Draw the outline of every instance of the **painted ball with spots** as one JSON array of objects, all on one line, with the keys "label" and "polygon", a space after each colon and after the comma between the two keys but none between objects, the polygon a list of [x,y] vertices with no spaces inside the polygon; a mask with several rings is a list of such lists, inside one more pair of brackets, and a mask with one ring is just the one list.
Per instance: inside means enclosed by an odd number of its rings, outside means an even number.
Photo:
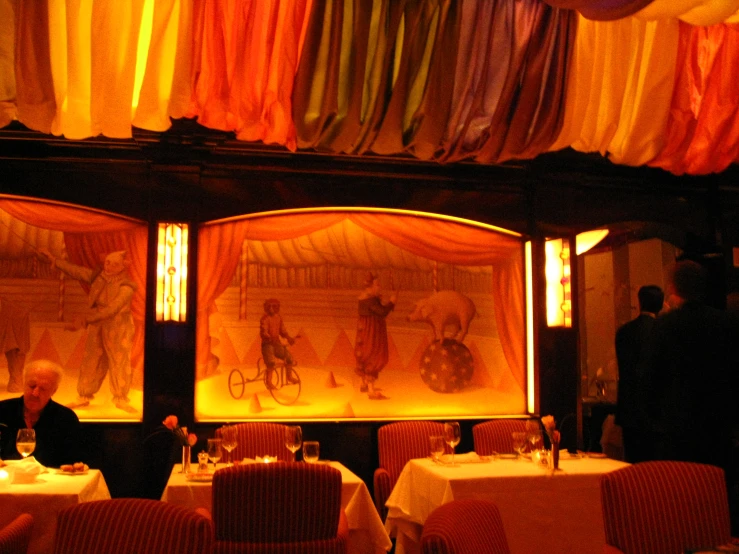
[{"label": "painted ball with spots", "polygon": [[455,393],[463,389],[470,383],[473,373],[473,359],[469,350],[464,344],[452,339],[446,339],[442,341],[436,340],[425,349],[420,362],[420,375],[425,384],[435,392],[444,393]]}]

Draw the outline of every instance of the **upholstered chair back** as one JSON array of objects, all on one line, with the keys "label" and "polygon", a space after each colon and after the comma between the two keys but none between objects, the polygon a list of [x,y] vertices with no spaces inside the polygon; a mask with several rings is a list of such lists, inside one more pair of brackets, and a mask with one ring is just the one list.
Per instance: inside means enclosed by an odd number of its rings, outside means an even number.
[{"label": "upholstered chair back", "polygon": [[443,505],[434,510],[427,519],[422,532],[421,541],[421,554],[510,554],[508,543],[499,511],[494,502],[478,499],[463,499],[453,501]]},{"label": "upholstered chair back", "polygon": [[512,433],[517,431],[522,432],[526,432],[526,421],[519,419],[497,419],[484,422],[474,425],[472,429],[473,433],[474,450],[478,455],[489,456],[494,452],[501,453],[515,453],[512,444]]},{"label": "upholstered chair back", "polygon": [[403,468],[410,459],[428,457],[430,452],[429,436],[443,434],[443,424],[439,422],[425,421],[402,421],[381,426],[378,430],[378,446],[379,466],[374,473],[374,494],[376,507],[384,521],[387,513],[385,503]]},{"label": "upholstered chair back", "polygon": [[213,521],[215,533],[215,553],[224,554],[273,552],[288,553],[345,553],[348,533],[341,503],[342,480],[340,471],[325,464],[311,464],[300,462],[245,464],[222,469],[213,474]]},{"label": "upholstered chair back", "polygon": [[731,539],[730,522],[727,493],[723,470],[714,466],[687,462],[665,461],[653,461],[640,463],[604,474],[601,480],[601,497],[606,540],[610,552],[630,554],[677,554],[689,550],[707,549],[725,544]]},{"label": "upholstered chair back", "polygon": [[26,554],[30,541],[33,528],[34,520],[32,515],[24,513],[18,515],[15,519],[0,529],[0,554]]},{"label": "upholstered chair back", "polygon": [[[254,459],[258,457],[271,456],[283,461],[292,461],[292,453],[285,447],[285,425],[271,422],[246,422],[233,425],[237,429],[238,444],[231,454],[231,460],[241,461],[245,458]],[[216,437],[221,438],[221,430],[219,427],[216,431]]]},{"label": "upholstered chair back", "polygon": [[136,498],[119,498],[82,503],[61,510],[58,515],[54,554],[128,554],[132,553],[161,554],[202,554],[209,551],[213,542],[213,533],[211,521],[207,517],[183,507],[156,500]]}]

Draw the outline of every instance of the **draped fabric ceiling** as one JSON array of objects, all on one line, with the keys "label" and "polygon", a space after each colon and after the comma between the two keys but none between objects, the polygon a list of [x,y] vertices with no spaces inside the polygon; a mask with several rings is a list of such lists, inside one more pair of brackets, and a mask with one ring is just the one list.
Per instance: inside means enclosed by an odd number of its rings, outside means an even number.
[{"label": "draped fabric ceiling", "polygon": [[133,127],[164,132],[175,118],[196,118],[205,127],[233,132],[238,139],[331,153],[406,155],[441,162],[469,160],[487,164],[534,157],[545,152],[570,147],[581,152],[599,152],[617,164],[657,166],[675,174],[703,174],[722,171],[739,158],[739,24],[739,0],[335,0],[129,0],[121,3],[84,0],[0,0],[0,128],[16,119],[33,130],[75,139],[99,136],[131,138]]},{"label": "draped fabric ceiling", "polygon": [[[270,263],[278,267],[301,267],[326,265],[326,259],[290,248],[284,241],[305,237],[349,220],[364,233],[377,237],[397,248],[423,258],[460,266],[491,266],[494,276],[491,292],[495,309],[495,319],[503,350],[512,373],[524,389],[525,334],[524,321],[523,243],[520,237],[445,220],[409,215],[357,212],[332,212],[328,213],[296,213],[255,218],[234,219],[201,226],[198,242],[198,315],[196,319],[197,363],[197,378],[204,378],[216,371],[217,361],[212,353],[212,332],[209,317],[216,309],[215,301],[231,283],[240,261],[243,241],[277,241],[276,249],[283,255],[268,258]],[[377,242],[368,239],[352,240],[352,248],[358,250],[376,247],[374,252],[357,252],[346,258],[340,241],[332,241],[322,247],[333,249],[333,263],[369,269],[375,268],[385,254],[377,251]],[[395,256],[384,260],[386,266],[395,269],[418,269],[415,260]]]}]

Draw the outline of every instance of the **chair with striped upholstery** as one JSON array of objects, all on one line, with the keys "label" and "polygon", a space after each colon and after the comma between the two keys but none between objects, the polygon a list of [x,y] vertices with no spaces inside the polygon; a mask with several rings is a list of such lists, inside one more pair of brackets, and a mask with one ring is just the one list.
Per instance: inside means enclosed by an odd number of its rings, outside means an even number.
[{"label": "chair with striped upholstery", "polygon": [[521,419],[495,419],[474,425],[472,429],[473,434],[474,450],[479,455],[488,456],[495,452],[500,453],[514,453],[512,445],[512,433],[517,431],[522,432],[526,432],[526,421]]},{"label": "chair with striped upholstery", "polygon": [[605,554],[682,554],[688,550],[708,549],[728,543],[731,539],[730,520],[727,493],[723,470],[714,466],[688,462],[666,461],[653,461],[640,463],[604,474],[601,480],[601,499],[606,539]]},{"label": "chair with striped upholstery", "polygon": [[243,464],[218,470],[213,477],[213,509],[212,516],[215,532],[214,554],[344,554],[347,548],[348,536],[348,524],[341,503],[342,481],[341,472],[327,465],[290,462],[289,463]]},{"label": "chair with striped upholstery", "polygon": [[479,499],[460,499],[440,506],[431,513],[427,519],[422,532],[420,545],[422,554],[510,554],[508,543],[499,510],[493,502]]},{"label": "chair with striped upholstery", "polygon": [[402,421],[381,426],[378,430],[378,444],[379,466],[375,471],[373,480],[375,505],[383,521],[388,513],[385,504],[404,466],[410,459],[427,457],[430,452],[429,436],[443,434],[443,424],[438,422],[424,421]]},{"label": "chair with striped upholstery", "polygon": [[58,514],[54,554],[128,554],[132,553],[161,554],[202,554],[212,549],[213,533],[211,521],[203,515],[179,506],[151,499],[135,498],[118,498],[81,503],[61,510]]},{"label": "chair with striped upholstery", "polygon": [[[245,458],[253,459],[257,457],[274,456],[281,461],[292,461],[292,453],[285,447],[285,432],[286,426],[282,424],[266,422],[247,422],[233,425],[237,431],[238,446],[231,452],[231,460],[241,460]],[[221,438],[221,428],[217,428],[216,437]]]},{"label": "chair with striped upholstery", "polygon": [[0,529],[0,554],[26,554],[31,537],[34,521],[32,515],[25,513],[19,515],[12,521]]}]

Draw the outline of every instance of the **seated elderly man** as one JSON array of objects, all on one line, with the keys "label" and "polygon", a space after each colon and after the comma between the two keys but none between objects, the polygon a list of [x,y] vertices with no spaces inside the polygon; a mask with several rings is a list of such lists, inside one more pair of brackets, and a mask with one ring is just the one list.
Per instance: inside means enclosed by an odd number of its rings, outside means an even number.
[{"label": "seated elderly man", "polygon": [[33,428],[36,433],[36,445],[33,455],[44,466],[55,467],[80,461],[79,442],[79,434],[80,426],[78,417],[72,410],[54,401],[51,397],[57,390],[62,377],[62,370],[58,365],[48,360],[36,360],[26,366],[24,376],[24,391],[21,397],[0,401],[0,457],[7,459],[21,458],[16,448],[16,436],[19,428]]}]

